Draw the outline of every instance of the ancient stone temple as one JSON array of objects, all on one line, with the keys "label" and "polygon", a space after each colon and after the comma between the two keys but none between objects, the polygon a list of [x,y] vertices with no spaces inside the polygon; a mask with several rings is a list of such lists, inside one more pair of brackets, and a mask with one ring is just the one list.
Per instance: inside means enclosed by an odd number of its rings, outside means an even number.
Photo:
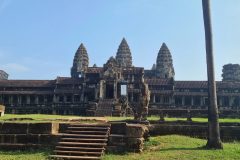
[{"label": "ancient stone temple", "polygon": [[227,64],[223,66],[223,68],[222,73],[223,71],[222,77],[223,79],[221,80],[226,81],[240,81],[240,65],[238,64]]},{"label": "ancient stone temple", "polygon": [[0,71],[0,80],[4,80],[8,79],[8,75],[5,71],[1,70]]},{"label": "ancient stone temple", "polygon": [[[166,44],[163,43],[156,57],[156,62],[151,69],[147,70],[142,67],[135,67],[132,63],[132,57],[129,45],[124,38],[120,44],[115,56],[109,58],[103,66],[97,66],[89,67],[89,59],[87,51],[83,44],[80,45],[75,54],[73,61],[73,65],[71,68],[71,76],[67,77],[58,77],[53,80],[14,80],[0,79],[0,104],[6,106],[5,113],[35,113],[58,114],[68,114],[98,116],[118,116],[130,114],[134,114],[138,106],[141,106],[142,97],[144,88],[148,88],[151,92],[148,92],[150,99],[148,112],[156,115],[158,110],[169,109],[173,110],[186,109],[205,110],[208,106],[208,96],[207,81],[181,81],[175,80],[174,75],[173,59],[170,51]],[[222,110],[240,110],[240,94],[239,65],[225,65],[223,71],[223,81],[217,81],[218,107]]]},{"label": "ancient stone temple", "polygon": [[164,43],[163,43],[160,49],[157,57],[156,66],[156,77],[159,78],[174,78],[175,73],[174,70],[172,59],[171,53],[170,52],[166,44]]}]

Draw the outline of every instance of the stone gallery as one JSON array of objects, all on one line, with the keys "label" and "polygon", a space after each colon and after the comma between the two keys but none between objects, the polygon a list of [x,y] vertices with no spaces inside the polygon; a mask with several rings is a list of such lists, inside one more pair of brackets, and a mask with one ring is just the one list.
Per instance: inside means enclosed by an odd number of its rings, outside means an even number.
[{"label": "stone gallery", "polygon": [[[71,77],[58,77],[53,80],[8,80],[6,73],[2,71],[0,82],[0,104],[6,106],[5,113],[31,113],[85,115],[92,116],[121,116],[129,114],[136,114],[141,113],[144,117],[148,112],[152,114],[157,114],[159,110],[178,110],[182,109],[199,110],[206,110],[208,105],[208,98],[207,81],[179,81],[174,79],[175,74],[173,64],[172,56],[170,51],[165,43],[163,43],[157,56],[156,62],[150,70],[147,70],[142,67],[137,67],[133,66],[131,52],[126,40],[123,38],[117,51],[116,56],[110,57],[102,67],[93,66],[89,67],[89,59],[87,51],[83,44],[80,45],[75,54],[73,61],[73,65],[71,68]],[[230,110],[237,111],[240,107],[240,66],[237,64],[228,64],[223,67],[222,81],[217,81],[217,87],[218,105],[221,110]],[[149,95],[149,107],[140,107],[143,99]]]}]

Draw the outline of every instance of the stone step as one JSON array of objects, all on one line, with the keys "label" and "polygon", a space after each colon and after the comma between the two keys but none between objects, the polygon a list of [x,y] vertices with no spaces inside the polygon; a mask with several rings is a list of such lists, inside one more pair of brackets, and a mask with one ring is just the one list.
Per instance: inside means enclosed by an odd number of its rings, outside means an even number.
[{"label": "stone step", "polygon": [[50,155],[50,158],[62,160],[100,160],[101,158],[102,157],[93,156],[89,157],[91,156],[72,156],[66,155],[68,156],[62,155]]},{"label": "stone step", "polygon": [[108,139],[97,139],[83,138],[61,138],[61,141],[65,141],[66,143],[66,141],[70,142],[71,141],[86,142],[107,142]]},{"label": "stone step", "polygon": [[85,155],[90,156],[92,155],[93,157],[94,155],[97,156],[101,156],[103,152],[102,151],[98,152],[89,152],[83,151],[85,152],[81,151],[68,151],[58,150],[54,150],[55,153],[63,155],[72,155],[87,156]]},{"label": "stone step", "polygon": [[108,144],[106,143],[87,143],[73,142],[58,142],[59,145],[66,146],[105,146]]},{"label": "stone step", "polygon": [[94,152],[106,150],[102,147],[76,147],[62,146],[56,146],[57,151],[58,150],[71,151],[81,151]]},{"label": "stone step", "polygon": [[88,126],[84,127],[80,126],[71,126],[69,127],[68,128],[68,129],[73,130],[91,130],[89,131],[96,130],[104,130],[105,131],[109,129],[108,127],[102,127]]},{"label": "stone step", "polygon": [[106,138],[109,136],[107,135],[85,135],[81,134],[83,135],[77,134],[64,133],[63,135],[62,133],[62,137],[66,137],[67,139],[67,137],[71,138],[76,137],[81,138],[79,137],[84,138]]},{"label": "stone step", "polygon": [[67,130],[66,133],[82,134],[85,134],[90,135],[88,134],[93,135],[105,135],[108,133],[105,131],[79,131],[71,130]]}]

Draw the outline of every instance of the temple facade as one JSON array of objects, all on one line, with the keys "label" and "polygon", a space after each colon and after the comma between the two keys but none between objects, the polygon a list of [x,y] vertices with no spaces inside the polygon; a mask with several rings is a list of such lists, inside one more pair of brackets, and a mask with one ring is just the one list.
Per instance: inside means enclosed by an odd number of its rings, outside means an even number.
[{"label": "temple facade", "polygon": [[[141,90],[143,82],[147,84],[150,91],[150,96],[149,111],[153,113],[157,110],[164,109],[207,109],[208,105],[208,96],[207,81],[179,81],[174,78],[175,74],[171,52],[165,43],[162,44],[156,58],[156,62],[150,70],[147,70],[142,67],[137,67],[133,66],[132,55],[127,41],[123,38],[117,51],[116,56],[110,57],[102,67],[89,66],[89,59],[87,50],[83,44],[80,45],[76,52],[73,60],[73,64],[70,70],[71,77],[58,77],[53,80],[14,80],[0,79],[0,104],[6,105],[6,113],[34,113],[57,114],[85,115],[94,116],[121,116],[121,97],[126,96],[130,107],[128,112],[131,113],[134,108],[139,105],[139,99],[141,95]],[[226,109],[236,110],[240,109],[240,79],[239,77],[240,69],[239,65],[234,65],[230,64],[223,67],[223,80],[217,82],[217,87],[218,105],[221,111]]]}]

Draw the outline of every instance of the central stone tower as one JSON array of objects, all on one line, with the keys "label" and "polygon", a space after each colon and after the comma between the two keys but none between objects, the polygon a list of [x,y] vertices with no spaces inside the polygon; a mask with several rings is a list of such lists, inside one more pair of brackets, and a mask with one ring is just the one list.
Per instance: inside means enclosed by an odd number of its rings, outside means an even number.
[{"label": "central stone tower", "polygon": [[174,78],[175,74],[173,64],[172,57],[170,52],[166,44],[164,43],[163,43],[160,49],[157,57],[156,66],[156,76],[159,78]]},{"label": "central stone tower", "polygon": [[78,49],[75,54],[73,62],[73,65],[71,69],[71,77],[75,78],[79,77],[79,75],[83,74],[87,69],[89,64],[89,60],[87,51],[83,44],[81,43]]},{"label": "central stone tower", "polygon": [[131,52],[128,45],[126,40],[124,39],[126,38],[123,38],[120,44],[116,55],[116,59],[118,63],[121,67],[132,67],[132,59]]}]

